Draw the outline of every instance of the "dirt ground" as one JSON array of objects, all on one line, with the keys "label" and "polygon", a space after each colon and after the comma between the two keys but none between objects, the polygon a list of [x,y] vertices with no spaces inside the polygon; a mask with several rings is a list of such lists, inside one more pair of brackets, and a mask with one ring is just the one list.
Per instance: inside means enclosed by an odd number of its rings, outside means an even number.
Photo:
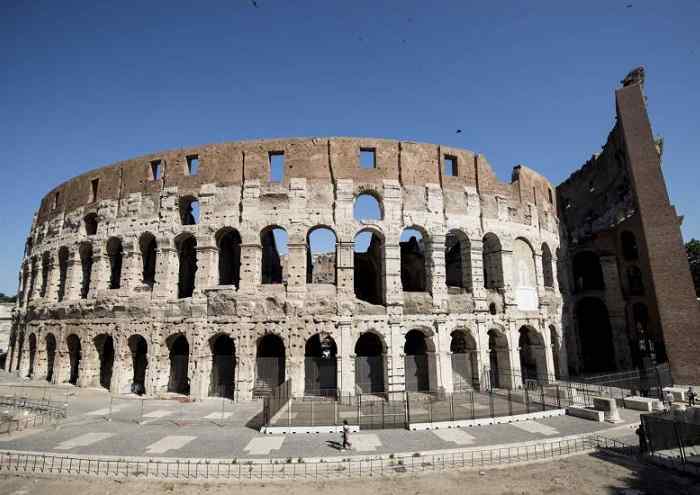
[{"label": "dirt ground", "polygon": [[383,495],[413,495],[436,492],[441,495],[476,493],[490,495],[551,494],[580,494],[671,495],[700,494],[700,480],[688,477],[621,457],[603,454],[575,456],[551,462],[495,469],[456,471],[370,480],[340,480],[329,482],[288,482],[231,484],[179,483],[151,481],[110,481],[67,479],[45,479],[0,475],[0,495],[70,495],[85,494],[108,495],[133,495],[143,493],[151,495],[167,495],[174,493],[189,495],[214,495],[242,491],[248,495],[309,495],[320,494],[347,495],[379,493]]}]

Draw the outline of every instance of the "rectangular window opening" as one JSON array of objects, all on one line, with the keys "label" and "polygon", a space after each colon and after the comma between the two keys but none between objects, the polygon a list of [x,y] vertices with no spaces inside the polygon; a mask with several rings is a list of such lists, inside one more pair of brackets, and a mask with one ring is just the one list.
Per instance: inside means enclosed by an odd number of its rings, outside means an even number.
[{"label": "rectangular window opening", "polygon": [[92,202],[96,201],[98,197],[99,183],[99,178],[98,178],[91,180],[91,195],[90,202]]},{"label": "rectangular window opening", "polygon": [[376,148],[360,148],[360,166],[365,169],[372,169],[376,168]]},{"label": "rectangular window opening", "polygon": [[447,176],[454,177],[458,176],[458,164],[457,157],[448,155],[444,155],[444,175]]},{"label": "rectangular window opening", "polygon": [[270,179],[270,182],[282,182],[284,178],[284,152],[274,151],[276,152],[269,152]]},{"label": "rectangular window opening", "polygon": [[549,189],[548,190],[548,197],[550,205],[552,202],[553,204],[553,196],[551,188]]},{"label": "rectangular window opening", "polygon": [[193,176],[197,175],[200,161],[198,155],[191,155],[186,157],[187,161],[188,175]]},{"label": "rectangular window opening", "polygon": [[161,178],[162,170],[162,160],[154,160],[150,162],[151,168],[151,179],[154,180],[158,180]]},{"label": "rectangular window opening", "polygon": [[60,193],[58,192],[56,192],[54,196],[54,199],[52,208],[53,210],[57,209],[59,201],[59,197]]}]

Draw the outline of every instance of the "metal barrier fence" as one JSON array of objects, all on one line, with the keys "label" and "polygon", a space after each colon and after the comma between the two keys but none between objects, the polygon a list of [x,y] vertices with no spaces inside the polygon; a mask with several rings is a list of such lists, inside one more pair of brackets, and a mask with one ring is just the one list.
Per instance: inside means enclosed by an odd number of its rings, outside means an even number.
[{"label": "metal barrier fence", "polygon": [[685,465],[700,473],[700,408],[690,408],[685,411],[678,411],[644,414],[640,416],[644,433],[648,442],[648,448],[651,455],[661,458],[671,463]]},{"label": "metal barrier fence", "polygon": [[534,461],[559,457],[593,450],[599,448],[619,448],[625,444],[595,435],[583,437],[546,441],[525,445],[454,451],[427,455],[413,454],[333,459],[308,462],[301,458],[248,460],[225,459],[126,459],[86,456],[0,451],[0,472],[115,478],[137,478],[195,480],[282,480],[286,479],[313,480],[396,475],[461,468],[476,468]]},{"label": "metal barrier fence", "polygon": [[263,416],[264,424],[268,424],[273,421],[275,417],[291,399],[291,391],[292,383],[291,379],[288,379],[278,386],[271,389],[269,396],[265,397],[263,403]]},{"label": "metal barrier fence", "polygon": [[6,434],[54,422],[65,418],[67,414],[67,406],[64,404],[59,404],[46,400],[35,400],[21,397],[5,396],[0,396],[0,434]]}]

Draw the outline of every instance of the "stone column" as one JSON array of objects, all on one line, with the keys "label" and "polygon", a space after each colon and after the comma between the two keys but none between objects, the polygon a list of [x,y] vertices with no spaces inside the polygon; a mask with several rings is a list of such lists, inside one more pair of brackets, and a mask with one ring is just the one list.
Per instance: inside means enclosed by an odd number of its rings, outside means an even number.
[{"label": "stone column", "polygon": [[239,291],[248,293],[255,292],[261,284],[261,269],[262,252],[260,242],[253,244],[241,244],[241,261],[240,282]]},{"label": "stone column", "polygon": [[388,325],[389,333],[386,365],[388,377],[387,388],[387,392],[396,392],[405,391],[405,364],[403,350],[403,344],[404,338],[401,327],[401,319],[394,317],[389,320]]},{"label": "stone column", "polygon": [[347,317],[341,317],[337,322],[337,334],[340,338],[337,360],[338,377],[337,379],[339,395],[355,395],[355,361],[354,342],[352,328],[352,320]]},{"label": "stone column", "polygon": [[336,260],[338,300],[353,300],[355,296],[354,293],[354,241],[348,241],[344,240],[338,242],[337,249],[337,262]]},{"label": "stone column", "polygon": [[434,308],[446,311],[448,306],[447,301],[448,296],[447,292],[445,258],[445,233],[437,233],[431,235],[430,248],[426,250],[426,256],[429,252],[430,256],[428,261],[430,264],[429,270],[431,275],[430,279],[431,283],[430,290],[432,294]]},{"label": "stone column", "polygon": [[484,312],[488,311],[487,302],[487,292],[484,287],[483,266],[483,242],[481,238],[469,238],[471,262],[471,284],[474,301],[475,311],[480,312]]},{"label": "stone column", "polygon": [[88,298],[95,298],[98,291],[106,289],[109,283],[109,260],[106,254],[106,249],[102,244],[93,245],[93,260]]},{"label": "stone column", "polygon": [[442,390],[447,393],[452,393],[454,389],[452,370],[452,365],[450,347],[451,339],[447,327],[447,323],[445,319],[441,318],[434,321],[436,333],[434,337],[436,345],[436,359],[438,386],[437,388]]},{"label": "stone column", "polygon": [[384,250],[385,254],[384,280],[385,292],[385,302],[387,306],[403,306],[403,291],[400,274],[401,272],[400,246],[396,243],[385,242]]},{"label": "stone column", "polygon": [[306,266],[307,262],[306,257],[306,244],[301,238],[295,242],[288,242],[287,275],[287,296],[293,299],[298,299],[303,301],[306,290]]},{"label": "stone column", "polygon": [[205,290],[217,285],[217,271],[218,249],[212,236],[197,236],[197,268],[195,286],[195,294],[199,295],[203,295]]},{"label": "stone column", "polygon": [[50,252],[48,258],[48,266],[45,299],[47,303],[54,303],[58,301],[58,295],[60,272],[58,260],[58,254],[55,252]]},{"label": "stone column", "polygon": [[[518,324],[517,322],[511,321],[507,330],[508,334],[508,352],[510,364],[509,376],[509,388],[514,389],[522,388],[523,383],[522,378],[522,369],[520,359],[520,354]],[[499,357],[499,363],[503,362],[500,355]]]},{"label": "stone column", "polygon": [[82,267],[78,248],[77,246],[70,250],[67,262],[67,266],[65,292],[64,300],[70,301],[79,299],[81,291]]},{"label": "stone column", "polygon": [[255,352],[251,353],[241,335],[247,335],[249,330],[253,330],[247,325],[241,325],[234,334],[235,336],[236,361],[235,366],[236,393],[239,401],[248,401],[253,399],[254,378]]},{"label": "stone column", "polygon": [[157,244],[156,265],[156,270],[155,281],[153,291],[153,296],[162,299],[169,299],[177,296],[178,274],[179,263],[177,253],[175,249],[167,239],[159,239]]},{"label": "stone column", "polygon": [[501,252],[502,272],[503,280],[503,288],[505,296],[505,302],[506,306],[512,306],[516,304],[513,283],[513,263],[514,263],[512,250],[507,250],[503,249]]},{"label": "stone column", "polygon": [[123,257],[121,279],[121,289],[123,289],[124,293],[128,294],[136,288],[140,286],[142,281],[142,269],[141,254],[138,248],[138,242],[131,238],[124,240],[123,247]]}]

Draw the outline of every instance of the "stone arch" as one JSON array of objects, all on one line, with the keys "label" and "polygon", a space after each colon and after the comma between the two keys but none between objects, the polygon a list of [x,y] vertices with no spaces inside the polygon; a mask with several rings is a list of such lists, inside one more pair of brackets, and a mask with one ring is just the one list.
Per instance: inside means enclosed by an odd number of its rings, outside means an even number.
[{"label": "stone arch", "polygon": [[603,273],[599,257],[597,254],[591,251],[583,251],[576,254],[573,259],[573,265],[574,283],[576,291],[599,290],[604,290],[605,288]]},{"label": "stone arch", "polygon": [[89,242],[82,242],[79,247],[79,252],[81,263],[81,272],[82,276],[81,285],[81,298],[84,299],[88,297],[91,285],[93,261],[93,253],[92,244]]},{"label": "stone arch", "polygon": [[46,381],[52,384],[54,375],[54,369],[57,346],[56,338],[53,333],[47,333],[45,338],[46,354],[47,363],[46,372]]},{"label": "stone arch", "polygon": [[47,295],[51,268],[51,256],[49,252],[43,252],[42,257],[41,267],[42,277],[40,291],[40,297],[45,298]]},{"label": "stone arch", "polygon": [[235,395],[235,380],[236,360],[235,343],[229,334],[219,333],[211,338],[209,342],[212,358],[212,365],[210,379],[209,396],[234,399]]},{"label": "stone arch", "polygon": [[146,393],[146,373],[148,366],[148,344],[145,338],[141,335],[137,334],[132,334],[127,341],[131,356],[133,373],[132,375],[131,392],[141,396]]},{"label": "stone arch", "polygon": [[604,302],[597,298],[587,297],[580,300],[575,307],[575,311],[577,326],[578,339],[580,343],[581,369],[584,373],[614,371],[616,367],[615,362],[612,331],[607,308]]},{"label": "stone arch", "polygon": [[270,394],[272,390],[285,382],[286,376],[285,364],[286,362],[286,351],[283,339],[278,335],[271,333],[267,333],[258,339],[256,346],[256,371],[254,395],[259,396],[265,396]]},{"label": "stone arch", "polygon": [[546,380],[546,353],[542,336],[531,326],[524,325],[519,330],[519,352],[521,375],[523,381],[530,380],[536,380],[538,383]]},{"label": "stone arch", "polygon": [[383,205],[381,197],[376,191],[366,190],[356,195],[353,204],[353,218],[358,221],[376,220],[381,221],[384,217]]},{"label": "stone arch", "polygon": [[89,236],[96,235],[98,227],[98,218],[97,214],[93,212],[94,213],[89,213],[84,217],[83,222],[85,230],[85,234]]},{"label": "stone arch", "polygon": [[337,345],[331,335],[325,332],[320,332],[313,335],[306,340],[305,347],[305,370],[304,395],[313,396],[320,396],[335,397],[337,392]]},{"label": "stone arch", "polygon": [[173,393],[188,395],[190,394],[189,362],[190,346],[187,337],[182,333],[177,333],[170,336],[166,339],[166,345],[169,351],[170,371],[167,391]]},{"label": "stone arch", "polygon": [[484,287],[488,289],[504,288],[502,253],[503,249],[499,238],[493,233],[488,233],[483,237],[482,244],[483,272],[484,278]]},{"label": "stone arch", "polygon": [[59,280],[57,294],[57,298],[60,303],[64,300],[66,293],[66,288],[68,267],[70,255],[70,250],[65,246],[59,247],[58,256]]},{"label": "stone arch", "polygon": [[287,278],[288,235],[285,229],[276,225],[265,227],[261,232],[260,239],[262,251],[261,262],[261,284],[281,284],[285,282]]},{"label": "stone arch", "polygon": [[471,244],[466,234],[460,230],[454,229],[449,231],[446,237],[445,248],[445,259],[446,285],[449,287],[456,287],[470,292],[472,288],[471,263]]},{"label": "stone arch", "polygon": [[121,283],[123,259],[123,247],[121,239],[117,237],[111,237],[107,242],[106,248],[109,261],[110,269],[109,289],[117,289],[121,288]]},{"label": "stone arch", "polygon": [[377,305],[385,304],[385,244],[384,237],[377,229],[365,228],[357,233],[354,240],[354,290],[356,298]]},{"label": "stone arch", "polygon": [[554,287],[553,262],[552,253],[547,243],[543,243],[541,248],[542,252],[542,260],[543,282],[544,286],[550,288]]},{"label": "stone arch", "polygon": [[111,385],[113,373],[113,368],[115,357],[114,338],[109,334],[99,334],[93,340],[99,359],[99,385],[107,390],[111,390]]},{"label": "stone arch", "polygon": [[17,340],[17,358],[16,362],[15,371],[19,371],[23,356],[24,352],[24,347],[25,335],[24,331],[20,331],[19,336]]},{"label": "stone arch", "polygon": [[239,289],[240,283],[241,251],[241,237],[239,233],[236,229],[229,227],[224,227],[217,232],[215,237],[218,250],[218,267],[219,285],[232,285]]},{"label": "stone arch", "polygon": [[178,275],[178,298],[185,298],[192,297],[196,286],[196,273],[198,269],[197,250],[197,242],[194,236],[189,234],[181,234],[175,241],[178,257],[179,264]]},{"label": "stone arch", "polygon": [[75,334],[69,334],[66,339],[66,344],[68,352],[70,370],[68,383],[77,385],[80,369],[80,363],[82,358],[81,339]]},{"label": "stone arch", "polygon": [[401,276],[402,287],[404,292],[425,292],[429,290],[428,249],[428,238],[424,229],[414,226],[405,228],[402,232],[399,244],[400,248]]},{"label": "stone arch", "polygon": [[489,376],[491,388],[510,388],[512,385],[512,369],[510,361],[510,351],[507,337],[504,331],[498,328],[492,328],[487,332],[488,338],[489,362],[489,367],[490,371]]},{"label": "stone arch", "polygon": [[515,299],[518,309],[533,311],[539,309],[539,301],[537,291],[537,273],[534,254],[534,251],[528,241],[522,238],[516,238],[513,244],[513,269],[512,280]]},{"label": "stone arch", "polygon": [[451,332],[451,341],[450,346],[453,382],[453,391],[458,392],[472,389],[479,390],[478,354],[476,341],[470,331],[465,328],[457,328]]},{"label": "stone arch", "polygon": [[422,329],[413,329],[406,333],[404,345],[405,367],[405,390],[411,392],[428,392],[437,388],[436,377],[435,348],[431,337],[425,333]]},{"label": "stone arch", "polygon": [[29,366],[27,376],[32,378],[34,374],[35,363],[36,365],[37,345],[37,338],[35,333],[30,333],[28,340],[29,352]]},{"label": "stone arch", "polygon": [[562,343],[559,333],[554,325],[549,325],[550,334],[550,338],[552,350],[553,362],[555,379],[561,379],[561,347]]},{"label": "stone arch", "polygon": [[624,259],[628,261],[636,261],[639,257],[639,251],[638,246],[635,235],[629,231],[623,231],[620,236],[622,251]]},{"label": "stone arch", "polygon": [[644,295],[644,286],[642,273],[638,266],[634,265],[627,266],[626,272],[627,284],[630,294],[635,295]]},{"label": "stone arch", "polygon": [[307,261],[306,284],[316,284],[320,283],[329,284],[336,284],[336,262],[337,256],[336,251],[337,241],[337,237],[333,229],[326,226],[320,225],[312,228],[308,231],[306,249]]},{"label": "stone arch", "polygon": [[355,349],[355,386],[360,393],[372,394],[385,392],[385,357],[387,348],[381,336],[377,332],[371,331],[361,333],[356,342]]},{"label": "stone arch", "polygon": [[192,195],[188,195],[180,198],[178,203],[181,222],[182,225],[195,225],[199,223],[200,211],[198,198]]},{"label": "stone arch", "polygon": [[149,232],[144,232],[139,239],[139,246],[141,254],[142,266],[142,283],[147,286],[152,288],[154,286],[156,279],[157,255],[157,241],[154,235]]}]

